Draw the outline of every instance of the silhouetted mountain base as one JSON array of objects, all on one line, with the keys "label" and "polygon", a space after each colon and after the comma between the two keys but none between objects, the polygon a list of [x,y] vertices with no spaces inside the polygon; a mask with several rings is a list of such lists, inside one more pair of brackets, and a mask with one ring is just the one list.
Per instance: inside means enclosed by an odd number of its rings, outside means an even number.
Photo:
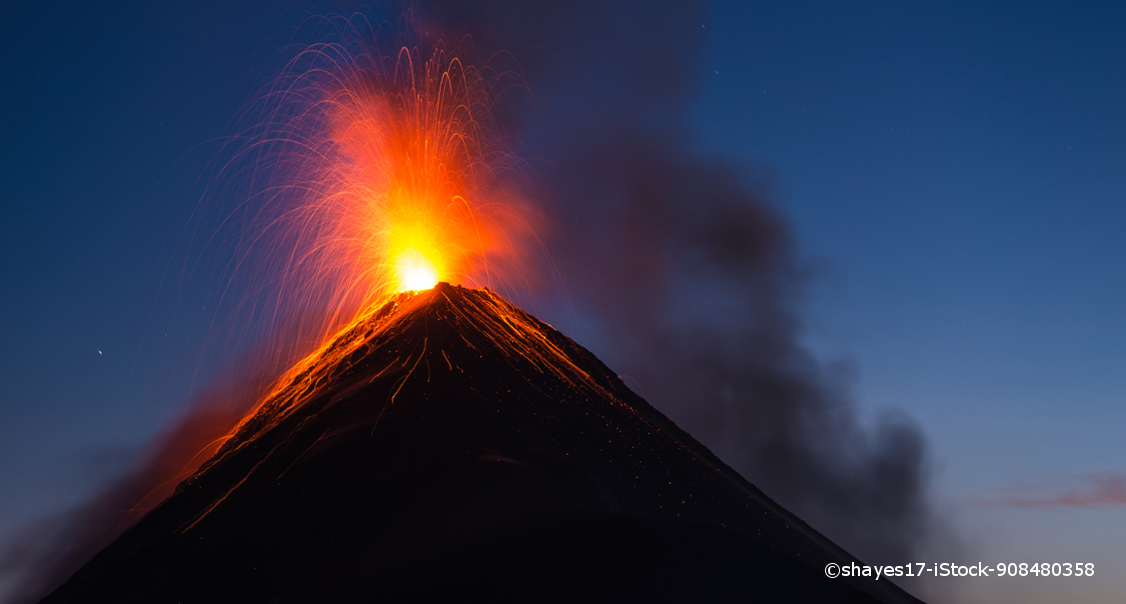
[{"label": "silhouetted mountain base", "polygon": [[634,393],[588,351],[490,292],[440,285],[433,290],[399,295],[363,318],[293,370],[217,454],[170,496],[43,601],[66,602],[569,601],[917,602],[889,582],[827,580],[820,570],[828,562],[848,564],[853,558],[769,499]]}]

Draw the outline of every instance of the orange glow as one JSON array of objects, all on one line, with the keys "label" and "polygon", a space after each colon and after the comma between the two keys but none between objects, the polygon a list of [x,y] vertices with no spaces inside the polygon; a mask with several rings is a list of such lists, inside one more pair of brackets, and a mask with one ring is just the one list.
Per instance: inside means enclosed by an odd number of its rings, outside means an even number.
[{"label": "orange glow", "polygon": [[[491,134],[483,131],[473,112],[474,80],[458,60],[446,64],[433,58],[406,90],[387,86],[387,82],[372,81],[369,74],[352,74],[335,94],[331,114],[333,140],[339,153],[339,163],[333,169],[338,187],[331,202],[340,206],[334,241],[350,242],[341,249],[366,291],[379,294],[430,288],[441,279],[458,284],[500,244],[495,222],[481,219],[490,192],[480,173],[492,150],[484,146]],[[408,68],[412,59],[404,48],[402,55]]]},{"label": "orange glow", "polygon": [[[521,189],[523,163],[510,150],[513,141],[500,116],[519,113],[498,107],[497,95],[520,98],[524,85],[515,70],[472,63],[472,51],[441,40],[425,49],[417,32],[409,31],[391,42],[354,22],[330,20],[339,29],[339,43],[315,44],[295,56],[255,109],[257,123],[247,130],[246,163],[232,162],[232,167],[253,175],[247,212],[261,232],[240,238],[249,247],[237,255],[260,287],[262,298],[246,305],[278,318],[296,309],[309,319],[301,330],[302,353],[329,338],[390,294],[429,289],[439,282],[505,290],[528,285],[532,272],[525,270],[540,215],[514,192]],[[500,65],[514,64],[502,56]]]}]

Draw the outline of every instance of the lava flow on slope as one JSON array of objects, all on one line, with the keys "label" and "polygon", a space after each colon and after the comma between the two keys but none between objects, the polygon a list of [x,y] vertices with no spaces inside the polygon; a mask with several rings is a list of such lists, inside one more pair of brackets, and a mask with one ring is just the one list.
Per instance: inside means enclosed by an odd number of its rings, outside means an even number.
[{"label": "lava flow on slope", "polygon": [[254,602],[471,600],[476,601],[638,601],[643,600],[885,602],[917,602],[888,581],[852,583],[824,578],[820,569],[829,562],[849,564],[853,558],[764,495],[633,392],[597,358],[565,336],[487,290],[440,285],[432,289],[396,294],[348,327],[286,375],[211,460],[164,501],[75,574],[43,602]]}]

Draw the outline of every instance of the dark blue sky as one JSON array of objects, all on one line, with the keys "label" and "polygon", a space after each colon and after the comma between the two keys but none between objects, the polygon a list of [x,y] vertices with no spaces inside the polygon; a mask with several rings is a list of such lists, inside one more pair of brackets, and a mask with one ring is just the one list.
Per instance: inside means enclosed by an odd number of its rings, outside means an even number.
[{"label": "dark blue sky", "polygon": [[[901,3],[712,3],[711,50],[694,116],[697,150],[771,173],[774,199],[794,225],[803,257],[816,271],[807,307],[810,346],[825,360],[847,359],[857,375],[854,391],[864,413],[900,408],[921,423],[935,453],[937,495],[968,539],[965,562],[1080,559],[1098,562],[1107,572],[1083,586],[1026,582],[944,585],[969,601],[1106,601],[1126,587],[1119,576],[1125,495],[1115,505],[982,508],[978,503],[1017,488],[1041,503],[1068,489],[1095,497],[1100,487],[1085,474],[1126,472],[1121,430],[1126,424],[1126,240],[1120,234],[1126,219],[1126,11],[1114,5],[951,3],[928,9]],[[193,184],[244,103],[276,66],[273,58],[304,12],[214,2],[175,4],[22,3],[6,10],[0,42],[5,63],[1,98],[0,346],[0,540],[23,523],[71,504],[115,470],[179,409],[211,371],[192,356],[206,330],[205,292],[183,288],[169,257],[197,200]]]},{"label": "dark blue sky", "polygon": [[4,65],[0,115],[2,138],[0,249],[0,410],[0,533],[5,544],[16,527],[71,505],[127,465],[153,433],[186,404],[198,361],[191,356],[206,325],[195,319],[205,316],[190,290],[181,296],[168,257],[199,198],[190,193],[210,154],[209,142],[222,136],[259,81],[260,54],[276,50],[285,22],[276,14],[251,7],[233,8],[224,2],[182,4],[45,2],[20,4],[7,9],[0,36]]},{"label": "dark blue sky", "polygon": [[[856,393],[865,408],[901,407],[924,425],[938,459],[937,488],[951,503],[972,544],[1000,558],[1034,551],[1038,556],[1085,555],[1121,565],[1121,549],[1103,534],[1126,528],[1121,507],[1053,510],[977,509],[971,503],[996,488],[1096,491],[1075,476],[1093,472],[1122,472],[1126,459],[1119,435],[1126,424],[1126,240],[1121,235],[1126,216],[1126,43],[1122,42],[1126,13],[1110,4],[948,3],[928,9],[901,3],[781,3],[716,5],[709,80],[695,113],[701,149],[766,165],[773,170],[778,200],[798,229],[801,249],[820,272],[809,305],[811,345],[825,358],[849,358],[858,374]],[[1012,585],[1028,601],[1103,601],[1109,592],[1036,591],[1046,586]],[[1018,595],[993,585],[973,587],[992,601]]]},{"label": "dark blue sky", "polygon": [[[1126,46],[1119,41],[1122,13],[1001,7],[967,9],[840,11],[790,6],[782,15],[761,10],[717,8],[712,80],[697,113],[702,148],[759,161],[775,169],[781,203],[798,226],[804,251],[827,268],[812,307],[819,324],[810,337],[827,352],[857,355],[865,390],[883,404],[899,400],[933,430],[951,431],[951,438],[969,437],[986,423],[991,435],[1004,425],[1035,424],[1038,437],[1074,426],[1092,430],[1091,417],[1122,419],[1121,396],[1126,386],[1125,243],[1119,232],[1126,219],[1123,122],[1126,82],[1117,72],[1126,62]],[[1034,463],[1026,472],[1081,470],[1064,450],[1042,459],[1005,461],[1015,467]],[[1110,455],[1112,442],[1072,444]],[[1119,467],[1124,461],[1120,450],[1102,464]]]}]

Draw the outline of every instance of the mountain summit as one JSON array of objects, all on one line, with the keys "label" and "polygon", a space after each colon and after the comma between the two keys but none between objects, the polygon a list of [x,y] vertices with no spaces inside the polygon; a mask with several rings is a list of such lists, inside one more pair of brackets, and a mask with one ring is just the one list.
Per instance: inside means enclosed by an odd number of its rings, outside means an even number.
[{"label": "mountain summit", "polygon": [[442,285],[430,290],[398,294],[359,320],[288,373],[211,459],[162,503],[90,561],[43,602],[270,602],[361,601],[739,601],[918,602],[886,580],[855,582],[827,579],[820,570],[829,562],[848,565],[855,559],[763,494],[632,391],[596,357],[560,333],[489,291]]}]

